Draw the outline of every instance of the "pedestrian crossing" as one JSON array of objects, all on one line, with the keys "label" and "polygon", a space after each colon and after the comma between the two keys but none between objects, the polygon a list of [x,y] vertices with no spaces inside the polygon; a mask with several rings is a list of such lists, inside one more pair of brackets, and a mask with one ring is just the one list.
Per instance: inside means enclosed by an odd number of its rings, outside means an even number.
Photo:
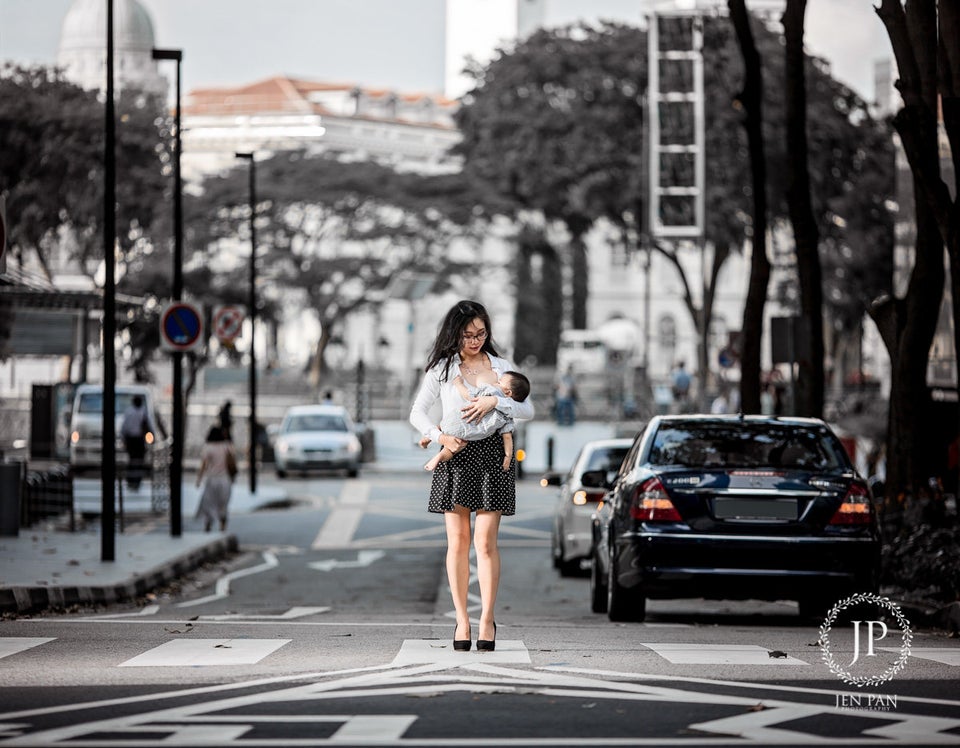
[{"label": "pedestrian crossing", "polygon": [[[189,637],[169,639],[119,663],[117,667],[227,667],[241,665],[255,665],[292,643],[293,639],[202,639]],[[714,665],[756,666],[768,668],[807,666],[823,667],[819,648],[812,648],[809,654],[790,654],[754,645],[722,645],[706,643],[654,642],[639,645],[671,665],[709,666]],[[533,665],[528,649],[522,640],[500,640],[494,653],[454,652],[448,640],[428,639],[408,639],[401,643],[391,665],[397,667],[420,664],[452,665],[474,661],[478,658],[488,663]],[[45,647],[58,640],[54,637],[0,637],[0,661],[30,652],[42,652]],[[919,664],[934,663],[940,666],[960,667],[960,647],[913,647],[909,656]],[[898,650],[885,647],[880,649],[893,652]]]}]

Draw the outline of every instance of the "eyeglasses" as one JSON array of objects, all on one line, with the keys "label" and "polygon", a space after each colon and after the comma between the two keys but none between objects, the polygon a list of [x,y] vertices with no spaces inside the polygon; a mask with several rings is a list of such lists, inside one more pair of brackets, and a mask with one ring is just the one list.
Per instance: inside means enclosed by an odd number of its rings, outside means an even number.
[{"label": "eyeglasses", "polygon": [[465,342],[483,342],[487,337],[487,331],[483,330],[475,334],[463,334],[461,339]]}]

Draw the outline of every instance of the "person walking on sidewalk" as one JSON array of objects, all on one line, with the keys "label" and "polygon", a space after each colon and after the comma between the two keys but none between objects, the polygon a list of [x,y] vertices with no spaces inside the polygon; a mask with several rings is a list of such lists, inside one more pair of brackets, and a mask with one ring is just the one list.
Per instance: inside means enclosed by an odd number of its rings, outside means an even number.
[{"label": "person walking on sidewalk", "polygon": [[502,437],[496,433],[481,440],[469,442],[443,433],[430,416],[431,409],[439,400],[443,420],[458,410],[467,421],[477,422],[495,408],[516,421],[530,420],[535,412],[530,398],[522,402],[492,395],[473,398],[465,405],[453,381],[460,376],[473,387],[485,376],[493,374],[498,378],[517,368],[511,362],[499,356],[495,347],[489,314],[479,302],[464,300],[450,308],[440,326],[426,365],[423,379],[411,409],[410,422],[419,433],[453,452],[453,458],[437,465],[433,472],[428,511],[444,514],[447,539],[446,569],[457,620],[453,640],[454,649],[460,652],[471,648],[471,628],[467,605],[470,570],[469,561],[472,513],[477,513],[473,534],[482,607],[476,649],[487,652],[495,648],[496,629],[494,611],[500,576],[500,557],[497,543],[501,516],[515,514],[516,459],[511,460],[509,470],[502,469],[505,455]]},{"label": "person walking on sidewalk", "polygon": [[219,521],[220,531],[226,530],[228,515],[228,507],[232,490],[232,484],[237,472],[236,460],[232,445],[225,437],[222,429],[218,426],[212,426],[208,432],[207,438],[201,453],[201,464],[197,474],[196,485],[200,486],[203,479],[206,478],[196,516],[204,519],[204,532],[210,532],[214,521]]},{"label": "person walking on sidewalk", "polygon": [[146,437],[153,430],[149,414],[145,406],[143,397],[138,394],[133,396],[130,404],[124,412],[120,430],[120,434],[123,440],[128,457],[127,474],[127,485],[133,491],[138,491],[145,472]]}]

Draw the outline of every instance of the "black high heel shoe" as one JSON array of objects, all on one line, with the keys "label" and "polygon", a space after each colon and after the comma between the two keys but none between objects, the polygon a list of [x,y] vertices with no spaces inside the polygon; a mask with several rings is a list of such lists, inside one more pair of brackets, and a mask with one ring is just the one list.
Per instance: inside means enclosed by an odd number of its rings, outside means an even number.
[{"label": "black high heel shoe", "polygon": [[[453,643],[453,647],[455,651],[469,651],[471,647],[471,639],[469,633],[470,630],[468,626],[468,638],[464,640],[459,640],[455,638],[456,636],[457,625],[455,625],[455,629]],[[478,643],[478,649],[479,647],[479,641]]]},{"label": "black high heel shoe", "polygon": [[[477,651],[494,651],[496,643],[495,638],[492,640],[487,640],[477,639]],[[493,623],[494,633],[496,638],[496,622]]]}]

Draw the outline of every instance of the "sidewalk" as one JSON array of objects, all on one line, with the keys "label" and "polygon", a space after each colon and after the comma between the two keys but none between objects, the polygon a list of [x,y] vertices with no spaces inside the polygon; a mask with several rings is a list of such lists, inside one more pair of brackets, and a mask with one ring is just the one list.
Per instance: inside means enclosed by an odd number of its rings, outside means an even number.
[{"label": "sidewalk", "polygon": [[[238,549],[236,536],[226,533],[206,533],[186,531],[177,539],[166,533],[125,534],[118,531],[115,535],[114,561],[102,561],[102,538],[99,522],[95,521],[91,531],[70,532],[29,527],[20,529],[19,536],[0,536],[0,613],[26,613],[81,604],[106,604],[132,600],[195,569],[204,563],[224,557]],[[248,486],[237,482],[229,506],[232,514],[246,513],[288,498],[285,490],[275,486],[258,486],[257,494],[251,494]],[[145,484],[139,492],[124,496],[124,509],[127,516],[150,511],[149,489]],[[99,510],[99,485],[92,478],[81,487],[90,489],[75,500],[76,512]],[[184,481],[182,492],[184,526],[188,525],[195,513],[200,494],[192,482]]]}]

